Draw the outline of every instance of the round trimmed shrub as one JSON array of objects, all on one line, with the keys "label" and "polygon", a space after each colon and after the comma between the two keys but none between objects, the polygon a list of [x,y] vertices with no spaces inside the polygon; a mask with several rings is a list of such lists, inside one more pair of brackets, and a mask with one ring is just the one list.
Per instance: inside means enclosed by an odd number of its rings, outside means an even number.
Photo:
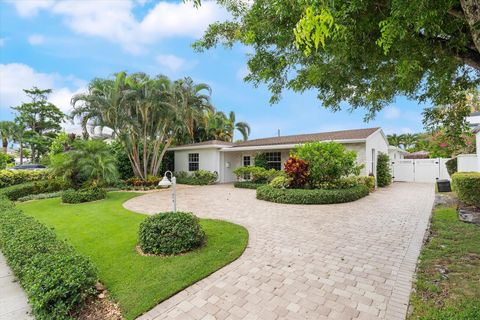
[{"label": "round trimmed shrub", "polygon": [[72,204],[95,201],[107,198],[106,197],[106,190],[98,187],[91,187],[93,188],[81,189],[78,190],[70,189],[67,190],[62,193],[62,202]]},{"label": "round trimmed shrub", "polygon": [[172,255],[187,252],[199,247],[205,242],[206,237],[204,232],[200,225],[197,217],[191,213],[183,212],[163,212],[148,217],[140,224],[138,236],[139,244],[143,252],[149,254]]},{"label": "round trimmed shrub", "polygon": [[278,189],[268,185],[257,188],[256,195],[257,199],[278,203],[295,204],[329,204],[349,202],[357,200],[368,195],[369,193],[369,188],[365,185],[358,185],[350,188],[340,189]]}]

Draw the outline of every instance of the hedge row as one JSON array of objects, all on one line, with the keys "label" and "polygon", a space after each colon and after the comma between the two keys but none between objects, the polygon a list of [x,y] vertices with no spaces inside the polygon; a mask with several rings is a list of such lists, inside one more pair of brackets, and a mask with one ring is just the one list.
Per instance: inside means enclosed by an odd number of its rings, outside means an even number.
[{"label": "hedge row", "polygon": [[480,173],[476,172],[458,172],[452,175],[452,183],[454,191],[457,193],[458,198],[467,204],[475,206],[480,208]]},{"label": "hedge row", "polygon": [[177,172],[175,173],[177,184],[197,185],[207,185],[214,184],[218,177],[216,173],[205,170],[198,170],[190,174],[186,172]]},{"label": "hedge row", "polygon": [[89,202],[98,200],[105,199],[107,193],[105,189],[97,187],[90,188],[77,190],[71,189],[66,190],[62,194],[62,202],[65,203],[74,204],[78,203]]},{"label": "hedge row", "polygon": [[269,185],[265,185],[257,188],[256,195],[257,199],[279,203],[296,204],[328,204],[349,202],[357,200],[368,195],[369,193],[369,188],[364,185],[358,185],[354,187],[343,189],[276,189]]},{"label": "hedge row", "polygon": [[37,194],[54,192],[66,189],[66,184],[58,180],[43,180],[41,181],[29,182],[8,187],[0,189],[0,196],[4,195],[4,196],[13,201],[15,201],[20,198],[28,196]]},{"label": "hedge row", "polygon": [[256,189],[261,186],[265,186],[267,184],[265,183],[259,183],[248,181],[236,181],[238,182],[234,182],[234,187],[237,188]]},{"label": "hedge row", "polygon": [[89,294],[94,293],[94,286],[98,278],[94,267],[89,260],[76,253],[74,249],[64,242],[57,239],[53,231],[15,207],[13,203],[3,196],[0,196],[0,248],[6,258],[8,264],[24,289],[27,295],[34,314],[37,320],[50,319],[70,319],[69,314],[81,304]]},{"label": "hedge row", "polygon": [[35,181],[44,180],[48,178],[50,174],[48,170],[0,170],[0,189],[5,187],[23,183],[28,182]]}]

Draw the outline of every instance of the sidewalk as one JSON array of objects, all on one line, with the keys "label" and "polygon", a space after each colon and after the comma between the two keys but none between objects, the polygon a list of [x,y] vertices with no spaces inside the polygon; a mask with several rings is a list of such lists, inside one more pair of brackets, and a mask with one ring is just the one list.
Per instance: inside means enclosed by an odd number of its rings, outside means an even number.
[{"label": "sidewalk", "polygon": [[12,272],[6,263],[5,257],[0,251],[0,320],[26,320],[35,319],[30,314],[31,309],[28,304],[26,294],[17,282],[14,282],[14,277]]}]

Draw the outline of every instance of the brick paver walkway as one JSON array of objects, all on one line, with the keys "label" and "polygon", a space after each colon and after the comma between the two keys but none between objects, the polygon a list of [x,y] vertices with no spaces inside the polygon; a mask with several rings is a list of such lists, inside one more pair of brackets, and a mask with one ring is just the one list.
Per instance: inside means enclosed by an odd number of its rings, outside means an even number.
[{"label": "brick paver walkway", "polygon": [[[390,187],[380,190],[361,200],[346,204],[306,206],[277,204],[256,200],[254,190],[235,189],[230,185],[220,185],[182,189],[178,195],[178,210],[191,211],[201,217],[225,219],[245,226],[250,234],[249,244],[244,254],[236,261],[158,305],[139,319],[344,319],[404,319],[406,314],[412,278],[434,200],[434,188],[432,184],[417,184],[397,183]],[[158,192],[135,198],[125,203],[125,207],[134,211],[149,213],[171,210],[170,196],[169,192]]]}]

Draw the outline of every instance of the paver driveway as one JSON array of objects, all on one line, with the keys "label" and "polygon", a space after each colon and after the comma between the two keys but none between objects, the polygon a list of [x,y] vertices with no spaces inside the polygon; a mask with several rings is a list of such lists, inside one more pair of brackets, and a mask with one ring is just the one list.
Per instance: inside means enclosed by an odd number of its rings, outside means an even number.
[{"label": "paver driveway", "polygon": [[[185,188],[178,191],[178,209],[193,212],[201,217],[225,219],[245,226],[250,234],[249,244],[244,254],[236,261],[160,304],[144,315],[140,319],[364,319],[405,319],[412,278],[434,200],[434,188],[432,184],[417,184],[397,183],[388,188],[380,190],[361,200],[346,204],[306,206],[277,204],[256,200],[254,190],[235,189],[230,185]],[[131,199],[123,205],[130,210],[147,213],[171,210],[170,192],[157,192]]]}]

